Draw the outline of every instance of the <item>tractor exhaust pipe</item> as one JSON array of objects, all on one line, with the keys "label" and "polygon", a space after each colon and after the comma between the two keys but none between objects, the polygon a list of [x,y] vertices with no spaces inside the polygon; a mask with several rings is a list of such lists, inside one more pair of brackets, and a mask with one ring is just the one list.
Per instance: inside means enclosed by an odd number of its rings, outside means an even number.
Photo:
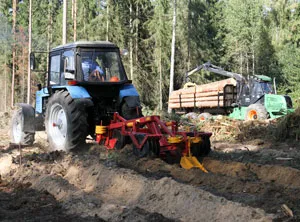
[{"label": "tractor exhaust pipe", "polygon": [[276,77],[273,78],[274,89],[274,93],[277,94],[276,83]]}]

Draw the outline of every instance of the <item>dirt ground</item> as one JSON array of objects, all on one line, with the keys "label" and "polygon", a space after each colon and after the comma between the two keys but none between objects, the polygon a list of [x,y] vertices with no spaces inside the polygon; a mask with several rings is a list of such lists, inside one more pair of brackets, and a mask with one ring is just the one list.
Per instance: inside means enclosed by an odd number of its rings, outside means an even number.
[{"label": "dirt ground", "polygon": [[261,136],[247,141],[233,140],[229,142],[212,139],[212,145],[213,151],[206,157],[202,161],[209,173],[204,173],[198,169],[184,170],[177,164],[170,165],[159,159],[142,158],[138,159],[134,156],[130,144],[120,151],[107,151],[104,147],[90,143],[80,151],[70,153],[58,152],[47,153],[47,144],[45,134],[41,133],[36,134],[36,141],[33,146],[20,149],[16,146],[9,146],[8,127],[9,114],[0,116],[0,221],[63,221],[67,220],[78,221],[231,221],[300,221],[300,155],[298,141],[283,142],[264,140]]}]

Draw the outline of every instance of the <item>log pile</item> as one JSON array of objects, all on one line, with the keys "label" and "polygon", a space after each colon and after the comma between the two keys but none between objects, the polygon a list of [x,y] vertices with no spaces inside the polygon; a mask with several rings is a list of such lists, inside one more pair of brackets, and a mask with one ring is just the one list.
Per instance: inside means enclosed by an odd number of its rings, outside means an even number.
[{"label": "log pile", "polygon": [[214,108],[223,106],[223,89],[225,85],[236,85],[236,80],[230,78],[227,79],[202,85],[195,85],[190,87],[177,90],[173,91],[169,99],[169,107],[173,109],[176,108],[188,108],[192,107],[203,108]]}]

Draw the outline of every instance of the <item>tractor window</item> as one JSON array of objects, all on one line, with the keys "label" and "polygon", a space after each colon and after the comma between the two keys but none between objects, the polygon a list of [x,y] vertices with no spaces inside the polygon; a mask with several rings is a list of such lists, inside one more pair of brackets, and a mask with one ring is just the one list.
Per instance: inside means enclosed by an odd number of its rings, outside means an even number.
[{"label": "tractor window", "polygon": [[63,55],[63,62],[64,66],[63,71],[61,78],[61,85],[64,85],[66,82],[66,80],[71,80],[75,79],[75,72],[74,55],[74,51],[72,50],[68,50],[70,51],[65,51]]},{"label": "tractor window", "polygon": [[121,65],[121,63],[119,55],[117,52],[82,52],[81,55],[82,72],[85,81],[93,81],[100,82],[104,81],[109,82],[113,82],[120,81],[125,79],[125,74]]},{"label": "tractor window", "polygon": [[260,85],[261,83],[262,90],[263,90],[265,94],[270,94],[275,93],[273,91],[273,87],[271,83],[269,82],[261,82]]},{"label": "tractor window", "polygon": [[255,98],[259,98],[264,94],[263,91],[263,90],[260,83],[256,81],[254,81],[253,84],[253,90],[251,94],[252,97]]},{"label": "tractor window", "polygon": [[59,84],[60,82],[60,55],[56,55],[51,57],[50,74],[50,85],[52,85]]}]

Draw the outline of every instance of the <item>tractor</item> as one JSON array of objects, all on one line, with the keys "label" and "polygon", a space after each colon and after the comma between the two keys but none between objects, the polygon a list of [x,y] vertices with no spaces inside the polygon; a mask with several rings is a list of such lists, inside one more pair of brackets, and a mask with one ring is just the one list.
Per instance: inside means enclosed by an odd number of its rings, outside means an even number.
[{"label": "tractor", "polygon": [[[88,135],[96,142],[104,145],[109,149],[122,149],[127,143],[132,143],[133,153],[140,157],[151,155],[165,159],[178,155],[182,156],[181,161],[184,168],[203,167],[195,158],[208,154],[210,150],[210,139],[211,133],[193,131],[189,132],[179,131],[177,123],[173,121],[167,122],[162,121],[159,116],[143,116],[138,92],[126,75],[120,56],[120,49],[113,43],[106,41],[80,41],[59,46],[50,50],[48,69],[45,88],[40,83],[36,93],[35,108],[28,104],[16,104],[20,107],[13,116],[11,133],[13,143],[32,145],[34,141],[35,131],[46,131],[51,150],[59,150],[68,151],[82,147],[86,141]],[[36,64],[35,52],[30,55],[31,70],[35,70]]]}]

